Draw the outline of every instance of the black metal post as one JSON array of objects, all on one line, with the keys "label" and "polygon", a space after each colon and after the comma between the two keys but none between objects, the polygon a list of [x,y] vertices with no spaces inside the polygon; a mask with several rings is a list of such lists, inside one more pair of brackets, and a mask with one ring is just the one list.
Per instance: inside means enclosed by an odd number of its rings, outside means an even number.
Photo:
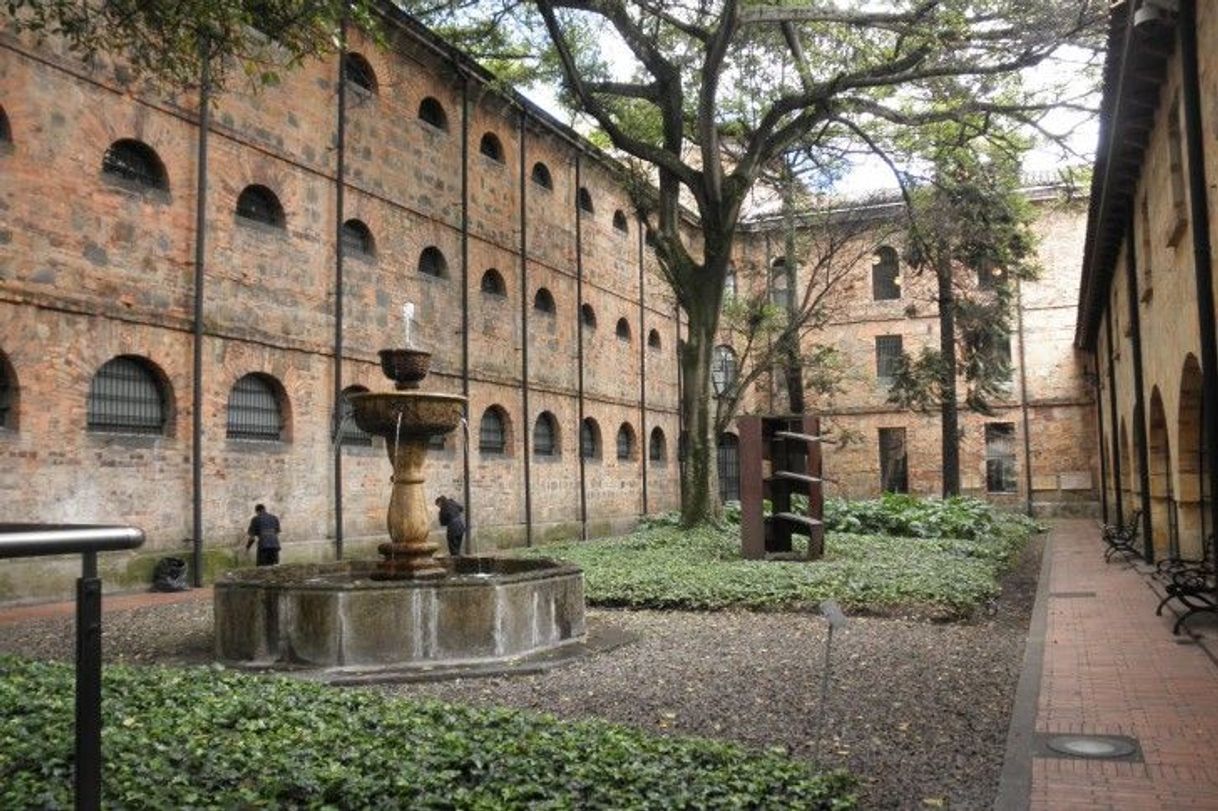
[{"label": "black metal post", "polygon": [[1114,477],[1114,492],[1117,520],[1118,524],[1124,525],[1123,496],[1122,489],[1123,481],[1120,454],[1119,419],[1119,410],[1115,372],[1114,343],[1112,324],[1112,313],[1110,309],[1104,316],[1107,342],[1107,360],[1110,391],[1111,419],[1112,428],[1111,440]]},{"label": "black metal post", "polygon": [[1126,222],[1126,274],[1128,305],[1130,323],[1135,395],[1134,425],[1135,443],[1137,449],[1141,498],[1143,537],[1143,557],[1148,562],[1154,562],[1152,500],[1151,502],[1147,421],[1140,326],[1140,305],[1137,279],[1138,261],[1132,214]]},{"label": "black metal post", "polygon": [[192,395],[192,554],[191,578],[193,586],[197,588],[203,585],[202,558],[203,532],[202,501],[202,437],[203,405],[202,389],[203,367],[203,328],[205,267],[206,249],[205,250],[208,140],[210,121],[210,62],[205,38],[199,46],[203,49],[199,96],[199,126],[197,151],[196,218],[194,285]]},{"label": "black metal post", "polygon": [[642,513],[645,517],[649,513],[648,494],[648,467],[650,455],[650,439],[647,429],[646,363],[648,344],[648,334],[646,330],[645,305],[644,246],[644,229],[643,222],[641,218],[636,220],[637,235],[639,291],[639,357],[640,379],[640,449]]},{"label": "black metal post", "polygon": [[332,394],[334,423],[332,448],[333,452],[335,523],[335,559],[342,560],[344,551],[341,420],[342,416],[342,364],[343,342],[344,255],[343,232],[345,209],[345,154],[346,100],[347,14],[345,9],[340,22],[337,91],[336,178],[335,269],[334,373]]},{"label": "black metal post", "polygon": [[528,434],[532,427],[529,392],[529,314],[530,310],[528,278],[527,241],[527,202],[526,133],[527,116],[523,108],[520,113],[518,154],[519,158],[519,202],[520,290],[522,369],[522,423],[525,428],[523,463],[526,546],[533,546],[533,529],[531,475],[531,463],[532,449]]},{"label": "black metal post", "polygon": [[78,811],[95,811],[101,807],[101,677],[102,661],[101,638],[101,582],[97,575],[97,556],[95,552],[84,552],[82,556],[82,576],[77,580],[76,629],[75,717],[76,729],[75,752],[75,806]]},{"label": "black metal post", "polygon": [[579,190],[582,184],[581,153],[577,152],[575,158],[575,194],[573,199],[575,203],[576,273],[577,307],[576,305],[577,339],[578,435],[580,439],[578,451],[580,491],[581,539],[586,541],[588,520],[587,511],[586,463],[582,440],[585,416],[584,399],[584,345],[583,289],[582,248],[582,209],[579,203]]},{"label": "black metal post", "polygon": [[1100,471],[1100,485],[1101,509],[1102,520],[1106,523],[1110,523],[1107,487],[1108,476],[1103,427],[1103,417],[1104,413],[1102,401],[1102,390],[1099,372],[1099,362],[1098,355],[1093,355],[1095,366],[1095,375],[1093,387],[1096,405],[1097,424],[1099,443]]},{"label": "black metal post", "polygon": [[1019,349],[1020,385],[1020,402],[1022,416],[1025,462],[1026,515],[1033,516],[1033,476],[1032,465],[1029,406],[1027,387],[1026,360],[1022,289],[1020,281],[1016,278],[1016,306]]},{"label": "black metal post", "polygon": [[461,263],[462,331],[462,392],[465,399],[463,406],[466,428],[463,444],[463,493],[468,531],[464,542],[471,553],[474,547],[472,490],[470,480],[469,418],[470,373],[469,266],[469,118],[468,77],[463,75],[461,90],[462,116],[461,121]]}]

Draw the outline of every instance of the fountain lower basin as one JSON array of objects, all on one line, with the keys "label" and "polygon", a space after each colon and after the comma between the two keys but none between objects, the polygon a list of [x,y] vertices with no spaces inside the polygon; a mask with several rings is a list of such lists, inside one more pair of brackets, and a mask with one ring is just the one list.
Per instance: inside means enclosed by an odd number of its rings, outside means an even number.
[{"label": "fountain lower basin", "polygon": [[430,668],[438,666],[505,662],[580,642],[585,638],[583,578],[579,567],[543,559],[467,557],[439,561],[447,567],[446,577],[416,580],[372,580],[377,561],[348,561],[325,564],[293,564],[228,572],[215,585],[215,653],[219,662],[250,667],[356,668]]}]

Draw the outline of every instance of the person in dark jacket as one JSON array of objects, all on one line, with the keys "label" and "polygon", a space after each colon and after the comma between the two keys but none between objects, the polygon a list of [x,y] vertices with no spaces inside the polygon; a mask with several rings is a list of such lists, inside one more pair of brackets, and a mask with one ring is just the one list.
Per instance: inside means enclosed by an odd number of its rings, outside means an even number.
[{"label": "person in dark jacket", "polygon": [[256,504],[255,509],[255,514],[250,523],[247,532],[248,537],[246,551],[257,541],[257,566],[270,566],[279,564],[280,544],[279,540],[280,526],[279,518],[268,512],[263,504]]},{"label": "person in dark jacket", "polygon": [[439,509],[439,523],[446,528],[446,535],[450,556],[456,557],[460,555],[466,527],[463,517],[463,508],[461,504],[445,496],[441,496],[436,499],[435,503]]}]

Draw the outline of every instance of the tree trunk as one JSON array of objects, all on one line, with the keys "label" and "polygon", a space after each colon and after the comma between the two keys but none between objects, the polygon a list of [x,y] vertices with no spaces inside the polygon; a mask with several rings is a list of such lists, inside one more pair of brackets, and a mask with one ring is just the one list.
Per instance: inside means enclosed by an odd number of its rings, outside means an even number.
[{"label": "tree trunk", "polygon": [[[784,164],[783,189],[784,260],[787,291],[787,310],[788,326],[795,323],[798,317],[797,284],[797,262],[795,240],[794,176],[788,164]],[[798,332],[793,331],[783,337],[782,353],[784,362],[789,409],[790,413],[799,414],[805,412],[804,391]]]},{"label": "tree trunk", "polygon": [[957,374],[954,312],[955,306],[950,254],[941,245],[940,258],[936,265],[940,330],[941,369],[940,374],[941,408],[942,493],[945,498],[960,495],[958,412],[956,385]]},{"label": "tree trunk", "polygon": [[680,358],[683,382],[681,412],[687,437],[686,456],[681,468],[682,486],[681,521],[685,527],[717,520],[721,513],[718,492],[716,447],[710,398],[710,383],[713,348],[718,319],[716,308],[707,308],[707,303],[701,303],[688,310],[689,326],[687,339]]}]

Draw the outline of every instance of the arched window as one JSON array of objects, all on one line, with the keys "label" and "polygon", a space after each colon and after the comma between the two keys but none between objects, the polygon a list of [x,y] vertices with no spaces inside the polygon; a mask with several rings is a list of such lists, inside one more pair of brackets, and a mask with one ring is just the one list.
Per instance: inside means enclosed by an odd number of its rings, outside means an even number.
[{"label": "arched window", "polygon": [[420,104],[418,114],[418,118],[422,121],[442,131],[447,131],[448,127],[447,116],[443,107],[439,101],[433,97],[425,97]]},{"label": "arched window", "polygon": [[479,150],[481,154],[499,163],[504,163],[504,150],[501,142],[497,135],[491,132],[485,132],[481,138]]},{"label": "arched window", "polygon": [[340,410],[335,426],[340,444],[344,446],[372,446],[372,436],[364,431],[354,421],[354,407],[350,397],[355,394],[368,393],[368,388],[354,384],[342,390],[339,406]]},{"label": "arched window", "polygon": [[654,427],[651,432],[649,444],[649,457],[652,462],[662,462],[666,461],[666,439],[663,430],[658,427]]},{"label": "arched window", "polygon": [[531,179],[537,185],[549,190],[553,189],[552,177],[547,165],[541,162],[536,162],[532,168],[531,173]]},{"label": "arched window", "polygon": [[623,233],[628,233],[628,222],[625,213],[620,209],[615,211],[613,217],[613,227],[617,230]]},{"label": "arched window", "polygon": [[230,392],[227,411],[227,427],[226,436],[231,439],[274,441],[283,440],[285,423],[283,406],[286,399],[278,382],[267,374],[249,373],[237,380]]},{"label": "arched window", "polygon": [[735,501],[740,501],[739,441],[735,435],[730,433],[724,433],[719,436],[717,444],[717,463],[719,483],[719,494],[722,502]]},{"label": "arched window", "polygon": [[648,347],[655,350],[660,350],[662,346],[660,333],[654,328],[649,331],[648,338]]},{"label": "arched window", "polygon": [[506,296],[506,288],[504,280],[502,276],[497,269],[491,268],[486,271],[481,279],[480,288],[483,293],[502,297]]},{"label": "arched window", "polygon": [[344,253],[369,257],[375,256],[375,241],[369,227],[359,219],[349,219],[343,224],[341,236]]},{"label": "arched window", "polygon": [[110,360],[99,368],[90,384],[87,405],[87,427],[89,431],[115,433],[164,434],[167,421],[166,397],[163,385],[150,363],[140,357],[120,356]]},{"label": "arched window", "polygon": [[778,257],[772,261],[770,276],[770,302],[785,313],[789,311],[792,301],[791,291],[788,282],[785,257]]},{"label": "arched window", "polygon": [[583,325],[589,329],[595,329],[597,325],[596,316],[594,310],[590,304],[584,303],[581,307],[581,318]]},{"label": "arched window", "polygon": [[728,393],[735,387],[738,377],[738,365],[736,353],[731,347],[724,345],[719,345],[714,348],[712,367],[712,383],[716,395],[723,395]]},{"label": "arched window", "polygon": [[437,278],[448,278],[448,268],[446,259],[440,250],[434,246],[428,246],[421,252],[418,264],[418,270],[421,274]]},{"label": "arched window", "polygon": [[534,309],[539,312],[549,315],[554,315],[556,311],[556,305],[553,296],[547,288],[542,287],[538,289],[534,299]]},{"label": "arched window", "polygon": [[550,412],[542,412],[538,417],[535,423],[533,433],[533,450],[535,456],[556,456],[559,448],[557,421]]},{"label": "arched window", "polygon": [[19,388],[15,373],[4,354],[0,352],[0,430],[14,430],[17,426],[17,405]]},{"label": "arched window", "polygon": [[12,145],[12,132],[9,120],[3,107],[0,107],[0,145]]},{"label": "arched window", "polygon": [[345,80],[359,91],[369,94],[376,94],[378,85],[375,73],[367,59],[359,53],[352,52],[345,55],[343,67],[343,73]]},{"label": "arched window", "polygon": [[260,185],[249,185],[241,193],[237,202],[236,213],[238,217],[244,220],[281,228],[285,227],[285,218],[284,211],[277,197],[270,189]]},{"label": "arched window", "polygon": [[506,414],[499,406],[491,406],[483,414],[480,422],[479,433],[479,452],[490,454],[505,454],[507,444],[506,429],[507,425]]},{"label": "arched window", "polygon": [[872,268],[873,300],[898,300],[901,296],[900,283],[900,273],[898,257],[896,250],[889,246],[883,245],[876,248],[874,255],[876,260]]},{"label": "arched window", "polygon": [[102,164],[103,174],[142,188],[164,191],[168,189],[168,182],[165,167],[156,152],[146,144],[137,140],[123,139],[114,142],[105,153]]},{"label": "arched window", "polygon": [[631,338],[631,332],[629,324],[625,317],[619,319],[616,325],[616,335],[621,341],[630,342]]},{"label": "arched window", "polygon": [[583,211],[589,213],[594,213],[594,208],[591,195],[586,187],[579,187],[577,194],[578,207]]},{"label": "arched window", "polygon": [[734,266],[729,266],[726,273],[724,281],[724,301],[731,301],[735,299],[738,293],[737,278],[736,272]]},{"label": "arched window", "polygon": [[623,423],[619,429],[616,440],[618,460],[628,460],[632,458],[634,454],[635,436],[633,429],[628,423]]},{"label": "arched window", "polygon": [[593,418],[589,417],[583,420],[581,424],[580,440],[581,456],[586,459],[599,459],[601,454],[600,447],[601,442],[599,426]]}]

